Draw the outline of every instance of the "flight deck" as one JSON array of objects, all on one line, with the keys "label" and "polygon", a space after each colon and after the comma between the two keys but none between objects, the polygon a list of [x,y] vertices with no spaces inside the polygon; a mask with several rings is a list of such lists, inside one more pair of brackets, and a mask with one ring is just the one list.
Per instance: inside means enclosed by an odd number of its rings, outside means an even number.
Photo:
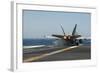
[{"label": "flight deck", "polygon": [[89,45],[81,45],[77,46],[64,47],[60,48],[62,47],[47,47],[45,46],[40,48],[36,48],[39,50],[34,50],[36,49],[32,48],[23,49],[23,61],[24,63],[31,62],[36,62],[51,61],[60,61],[75,60],[84,60],[91,59],[91,46]]}]

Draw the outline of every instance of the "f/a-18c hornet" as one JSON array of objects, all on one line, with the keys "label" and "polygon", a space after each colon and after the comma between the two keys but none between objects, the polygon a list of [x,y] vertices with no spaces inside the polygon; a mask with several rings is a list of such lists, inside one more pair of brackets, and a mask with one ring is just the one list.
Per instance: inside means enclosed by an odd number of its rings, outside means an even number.
[{"label": "f/a-18c hornet", "polygon": [[82,40],[77,38],[81,37],[81,35],[76,34],[77,23],[76,25],[75,23],[75,26],[73,30],[71,35],[66,35],[64,30],[62,26],[63,25],[60,25],[63,32],[63,35],[58,35],[54,34],[51,36],[59,38],[65,41],[67,45],[79,45],[79,43],[82,43]]}]

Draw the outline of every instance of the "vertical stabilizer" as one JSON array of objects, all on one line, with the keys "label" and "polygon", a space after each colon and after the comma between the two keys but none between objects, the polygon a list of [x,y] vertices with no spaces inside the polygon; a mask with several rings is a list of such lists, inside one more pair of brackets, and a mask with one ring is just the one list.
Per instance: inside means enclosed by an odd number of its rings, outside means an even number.
[{"label": "vertical stabilizer", "polygon": [[63,32],[64,36],[66,35],[62,26],[63,25],[60,25]]},{"label": "vertical stabilizer", "polygon": [[75,35],[76,31],[77,24],[75,24],[75,26],[73,30],[72,35]]}]

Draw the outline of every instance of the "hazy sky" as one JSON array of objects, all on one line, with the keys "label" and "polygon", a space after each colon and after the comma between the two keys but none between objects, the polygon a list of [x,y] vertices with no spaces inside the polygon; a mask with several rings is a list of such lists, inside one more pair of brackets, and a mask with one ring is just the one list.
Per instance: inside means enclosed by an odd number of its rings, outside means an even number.
[{"label": "hazy sky", "polygon": [[58,12],[42,11],[27,10],[23,10],[23,38],[40,38],[46,35],[47,36],[51,36],[53,34],[59,34],[63,35],[62,30],[60,26],[61,23],[64,29],[66,34],[71,34],[76,23],[77,25],[77,33],[83,36],[85,36],[90,37],[91,33],[91,14],[87,13],[83,13],[67,12]]}]

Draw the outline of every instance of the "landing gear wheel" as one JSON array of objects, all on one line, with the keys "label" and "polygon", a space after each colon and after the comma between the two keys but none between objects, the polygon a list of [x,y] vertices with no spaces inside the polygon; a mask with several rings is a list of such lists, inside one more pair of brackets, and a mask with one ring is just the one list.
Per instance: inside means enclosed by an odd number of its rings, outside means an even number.
[{"label": "landing gear wheel", "polygon": [[77,41],[76,43],[77,47],[79,44]]}]

